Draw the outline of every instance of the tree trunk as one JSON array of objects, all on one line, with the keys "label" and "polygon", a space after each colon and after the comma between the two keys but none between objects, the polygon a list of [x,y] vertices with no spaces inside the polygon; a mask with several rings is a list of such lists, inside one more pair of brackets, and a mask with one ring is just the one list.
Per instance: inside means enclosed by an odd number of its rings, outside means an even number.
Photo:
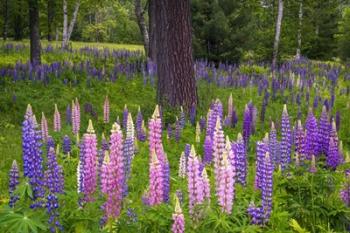
[{"label": "tree trunk", "polygon": [[301,35],[302,28],[303,12],[303,2],[304,1],[300,0],[299,7],[299,23],[297,39],[298,44],[297,47],[296,55],[296,59],[300,59],[301,55],[301,50],[302,34]]},{"label": "tree trunk", "polygon": [[3,13],[3,40],[7,40],[8,26],[8,0],[4,0]]},{"label": "tree trunk", "polygon": [[73,31],[74,27],[77,17],[80,5],[80,0],[76,0],[78,1],[76,2],[73,14],[71,21],[68,28],[68,15],[67,4],[67,0],[63,0],[63,26],[62,45],[62,49],[67,49],[70,38]]},{"label": "tree trunk", "polygon": [[275,36],[273,51],[273,57],[272,64],[272,68],[275,69],[277,68],[278,48],[279,48],[280,37],[281,27],[283,15],[283,0],[279,0],[278,3],[278,14],[276,23]]},{"label": "tree trunk", "polygon": [[156,53],[157,49],[156,44],[156,21],[155,16],[156,18],[155,5],[155,0],[149,0],[148,12],[149,16],[149,51],[148,56],[154,63],[156,60]]},{"label": "tree trunk", "polygon": [[40,42],[39,17],[39,5],[38,0],[30,0],[28,1],[29,5],[29,20],[30,40],[30,60],[33,65],[41,64],[41,46]]},{"label": "tree trunk", "polygon": [[192,52],[192,41],[190,11],[190,0],[175,1],[171,0],[155,0],[156,8],[156,33],[157,55],[158,93],[158,100],[161,105],[169,105],[173,107],[180,106],[184,106],[187,111],[193,106],[197,104],[197,90],[194,75],[194,66]]},{"label": "tree trunk", "polygon": [[137,20],[138,25],[140,29],[140,31],[143,37],[144,47],[146,56],[148,56],[149,52],[149,38],[148,29],[145,22],[144,15],[144,11],[141,6],[141,0],[136,0],[134,1],[135,7],[135,13]]},{"label": "tree trunk", "polygon": [[53,39],[52,31],[52,27],[54,19],[55,13],[55,0],[47,0],[47,14],[48,26],[47,39],[48,41],[52,41]]}]

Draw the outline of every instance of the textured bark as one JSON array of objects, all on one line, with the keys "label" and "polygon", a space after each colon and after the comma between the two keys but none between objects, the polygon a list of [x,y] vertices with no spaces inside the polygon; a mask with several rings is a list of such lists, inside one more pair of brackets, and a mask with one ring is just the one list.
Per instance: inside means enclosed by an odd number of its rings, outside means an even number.
[{"label": "textured bark", "polygon": [[141,4],[141,0],[136,0],[134,1],[135,7],[135,13],[137,20],[138,25],[140,29],[143,39],[144,47],[146,55],[148,56],[149,52],[149,37],[147,25],[146,26],[144,15],[144,11],[142,8]]},{"label": "textured bark", "polygon": [[296,57],[298,59],[300,59],[301,55],[301,49],[302,35],[301,33],[302,29],[303,13],[303,2],[304,1],[300,0],[299,7],[299,23],[297,39],[298,45],[297,44]]},{"label": "textured bark", "polygon": [[3,11],[3,40],[7,40],[8,26],[8,0],[4,0]]},{"label": "textured bark", "polygon": [[188,0],[177,1],[169,0],[156,0],[156,33],[157,55],[158,93],[158,100],[161,105],[169,105],[173,107],[182,106],[189,110],[191,106],[197,104],[197,90],[194,75],[194,66],[192,52],[192,43],[190,11],[190,1]]},{"label": "textured bark", "polygon": [[40,34],[39,25],[40,27],[39,18],[39,5],[38,0],[28,0],[29,6],[29,19],[30,39],[30,60],[33,65],[41,64],[41,49],[40,38]]},{"label": "textured bark", "polygon": [[152,61],[156,61],[156,53],[157,49],[156,42],[156,21],[155,16],[156,18],[155,5],[155,0],[149,0],[148,15],[149,13],[149,51],[148,56]]},{"label": "textured bark", "polygon": [[47,0],[47,21],[48,25],[47,39],[48,41],[52,41],[53,39],[53,31],[52,33],[53,27],[53,23],[55,15],[55,0]]},{"label": "textured bark", "polygon": [[66,49],[68,48],[68,44],[72,33],[75,25],[78,13],[80,6],[80,0],[77,0],[74,8],[73,15],[68,28],[68,17],[67,0],[63,0],[63,32],[62,45],[62,49]]},{"label": "textured bark", "polygon": [[275,36],[273,51],[273,55],[272,64],[273,69],[276,69],[277,67],[277,63],[278,53],[280,38],[281,27],[283,15],[283,0],[278,0],[278,14],[276,23]]}]

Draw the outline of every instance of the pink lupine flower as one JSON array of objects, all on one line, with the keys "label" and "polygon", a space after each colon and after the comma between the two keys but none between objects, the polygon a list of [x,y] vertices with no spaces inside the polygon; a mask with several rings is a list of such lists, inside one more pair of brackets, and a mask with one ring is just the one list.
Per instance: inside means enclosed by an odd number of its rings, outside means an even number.
[{"label": "pink lupine flower", "polygon": [[163,153],[162,140],[162,125],[160,116],[159,112],[159,108],[157,104],[152,117],[149,121],[149,143],[150,155],[152,155],[154,149],[156,153],[159,157],[159,154]]},{"label": "pink lupine flower", "polygon": [[72,128],[73,134],[77,135],[79,133],[80,127],[80,106],[77,98],[76,97],[75,101],[76,102],[72,101]]},{"label": "pink lupine flower", "polygon": [[162,167],[160,162],[158,159],[155,151],[153,151],[151,157],[152,157],[150,165],[149,179],[150,185],[148,196],[149,203],[151,206],[161,204],[163,201],[163,182]]},{"label": "pink lupine flower", "polygon": [[217,118],[216,122],[216,126],[214,131],[213,152],[214,169],[215,179],[215,185],[216,189],[218,188],[219,180],[218,172],[219,173],[220,162],[222,158],[223,153],[225,149],[225,140],[224,133],[222,129],[220,118]]},{"label": "pink lupine flower", "polygon": [[104,123],[109,123],[110,113],[110,105],[109,100],[107,95],[105,98],[103,109],[104,111]]},{"label": "pink lupine flower", "polygon": [[47,142],[48,136],[49,136],[48,131],[48,125],[47,120],[43,112],[42,111],[41,126],[42,140],[45,142]]},{"label": "pink lupine flower", "polygon": [[172,217],[173,217],[172,233],[184,233],[185,229],[185,223],[184,216],[182,212],[178,198],[176,196],[175,212]]},{"label": "pink lupine flower", "polygon": [[61,131],[61,117],[57,107],[57,104],[55,104],[54,120],[54,131],[57,132]]},{"label": "pink lupine flower", "polygon": [[202,177],[203,187],[203,193],[204,199],[210,202],[211,195],[210,190],[210,183],[205,167],[204,167],[202,172],[202,176],[201,179]]},{"label": "pink lupine flower", "polygon": [[186,170],[187,168],[186,163],[187,165],[186,161],[186,157],[184,153],[185,152],[182,152],[180,158],[179,165],[178,176],[182,178],[185,178],[186,176]]}]

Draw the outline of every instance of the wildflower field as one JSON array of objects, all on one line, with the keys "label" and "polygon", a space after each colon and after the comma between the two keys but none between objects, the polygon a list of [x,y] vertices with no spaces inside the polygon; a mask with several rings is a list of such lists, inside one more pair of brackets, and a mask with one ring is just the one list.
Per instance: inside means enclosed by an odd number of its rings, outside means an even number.
[{"label": "wildflower field", "polygon": [[312,61],[305,58],[284,61],[273,75],[269,63],[215,64],[202,60],[195,61],[195,75],[199,98],[198,105],[186,111],[181,108],[173,109],[158,106],[156,102],[157,88],[156,65],[145,58],[142,47],[130,46],[125,48],[81,43],[64,52],[54,44],[42,43],[42,65],[33,66],[28,62],[29,52],[28,43],[0,43],[0,232],[172,232],[176,233],[185,232],[348,232],[350,226],[350,64]]}]

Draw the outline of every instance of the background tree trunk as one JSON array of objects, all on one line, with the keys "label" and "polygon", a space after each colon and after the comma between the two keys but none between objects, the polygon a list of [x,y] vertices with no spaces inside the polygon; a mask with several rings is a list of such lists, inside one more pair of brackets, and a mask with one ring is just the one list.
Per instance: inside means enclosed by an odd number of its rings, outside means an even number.
[{"label": "background tree trunk", "polygon": [[302,34],[301,36],[302,28],[303,12],[303,2],[304,1],[300,0],[299,7],[299,23],[297,39],[298,45],[297,44],[296,58],[299,59],[300,59],[301,55],[301,50]]},{"label": "background tree trunk", "polygon": [[68,28],[68,17],[67,0],[63,0],[63,26],[62,45],[62,49],[66,49],[68,48],[68,44],[76,22],[79,9],[80,5],[80,0],[77,0],[75,5],[73,15],[70,23]]},{"label": "background tree trunk", "polygon": [[283,0],[278,0],[278,14],[276,23],[275,36],[273,51],[272,68],[275,69],[277,68],[277,63],[278,53],[280,38],[281,27],[283,15]]},{"label": "background tree trunk", "polygon": [[154,63],[156,60],[156,37],[156,22],[155,15],[156,17],[155,6],[155,0],[149,0],[148,12],[149,18],[149,51],[148,56]]},{"label": "background tree trunk", "polygon": [[53,23],[55,15],[55,0],[47,0],[47,14],[48,26],[47,39],[48,41],[52,41],[53,39],[52,31],[53,29]]},{"label": "background tree trunk", "polygon": [[137,20],[138,25],[140,29],[141,35],[142,33],[144,46],[146,56],[148,56],[149,52],[149,37],[147,25],[146,26],[144,15],[144,11],[141,5],[141,0],[136,0],[134,1],[135,7],[135,13]]},{"label": "background tree trunk", "polygon": [[30,0],[28,1],[29,5],[29,20],[30,40],[30,60],[33,65],[41,64],[41,49],[40,38],[40,34],[39,25],[40,27],[39,18],[39,5],[38,0]]},{"label": "background tree trunk", "polygon": [[158,100],[161,105],[170,105],[171,107],[182,106],[189,110],[191,106],[197,104],[197,90],[194,75],[194,66],[192,52],[192,42],[190,10],[190,0],[175,1],[171,0],[156,0],[156,29],[157,59],[158,89]]},{"label": "background tree trunk", "polygon": [[4,0],[3,11],[3,40],[7,40],[8,28],[8,0]]}]

